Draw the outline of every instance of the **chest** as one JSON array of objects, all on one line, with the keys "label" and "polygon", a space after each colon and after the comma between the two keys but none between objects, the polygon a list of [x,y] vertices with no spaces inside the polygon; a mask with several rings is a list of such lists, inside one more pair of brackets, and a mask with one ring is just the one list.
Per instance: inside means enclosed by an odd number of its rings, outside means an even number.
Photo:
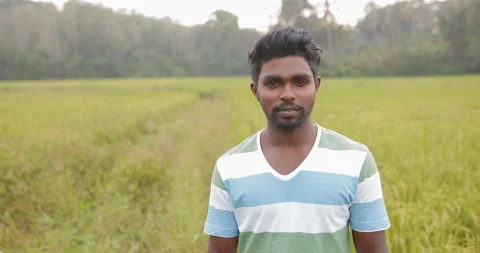
[{"label": "chest", "polygon": [[349,216],[349,207],[355,196],[356,183],[355,179],[338,175],[305,171],[301,171],[289,180],[281,180],[269,173],[254,176],[241,180],[229,182],[230,193],[240,231],[250,231],[263,232],[267,231],[320,233],[327,232],[331,233],[342,228],[347,224]]},{"label": "chest", "polygon": [[311,146],[305,146],[300,148],[290,149],[266,149],[264,154],[264,158],[271,168],[277,172],[282,175],[287,175],[295,171],[299,167],[300,167],[307,157],[308,157]]},{"label": "chest", "polygon": [[299,170],[293,177],[286,179],[279,178],[272,173],[265,173],[236,180],[229,181],[230,195],[234,208],[252,207],[266,205],[286,203],[301,203],[313,205],[337,205],[348,206],[352,204],[355,197],[357,184],[358,180],[356,178],[338,174]]}]

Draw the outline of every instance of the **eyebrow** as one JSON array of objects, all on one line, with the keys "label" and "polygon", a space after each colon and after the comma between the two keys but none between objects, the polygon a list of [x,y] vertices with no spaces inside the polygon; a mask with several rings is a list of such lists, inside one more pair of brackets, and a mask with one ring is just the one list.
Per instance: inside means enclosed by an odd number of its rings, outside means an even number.
[{"label": "eyebrow", "polygon": [[[270,81],[273,80],[280,80],[284,79],[277,75],[267,75],[262,79]],[[295,79],[302,78],[309,79],[311,78],[309,74],[301,73],[300,74],[296,74],[291,77],[291,79]]]},{"label": "eyebrow", "polygon": [[311,78],[309,74],[305,74],[301,73],[303,74],[297,74],[292,77],[295,78],[302,78],[309,79]]}]

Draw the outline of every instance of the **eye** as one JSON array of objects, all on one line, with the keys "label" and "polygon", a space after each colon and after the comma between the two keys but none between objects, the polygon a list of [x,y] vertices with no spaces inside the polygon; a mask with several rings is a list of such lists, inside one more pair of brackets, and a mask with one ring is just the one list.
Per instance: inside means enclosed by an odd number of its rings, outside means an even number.
[{"label": "eye", "polygon": [[295,80],[295,83],[301,85],[309,84],[307,83],[310,81],[304,78],[299,78]]},{"label": "eye", "polygon": [[268,86],[273,86],[271,87],[277,86],[281,83],[277,80],[270,80],[272,81],[267,81],[266,84]]}]

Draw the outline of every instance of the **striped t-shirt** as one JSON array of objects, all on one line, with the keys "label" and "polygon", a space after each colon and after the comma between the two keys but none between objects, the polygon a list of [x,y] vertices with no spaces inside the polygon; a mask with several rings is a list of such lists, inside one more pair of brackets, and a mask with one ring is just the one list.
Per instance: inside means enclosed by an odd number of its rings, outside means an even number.
[{"label": "striped t-shirt", "polygon": [[298,168],[288,175],[283,175],[275,171],[266,160],[260,146],[260,131],[252,135],[217,159],[213,172],[208,210],[204,230],[205,234],[223,237],[239,237],[239,249],[241,253],[278,253],[297,252],[350,253],[349,229],[366,232],[384,230],[391,226],[384,202],[380,177],[372,154],[364,144],[352,140],[336,132],[317,125],[319,130],[313,148]]}]

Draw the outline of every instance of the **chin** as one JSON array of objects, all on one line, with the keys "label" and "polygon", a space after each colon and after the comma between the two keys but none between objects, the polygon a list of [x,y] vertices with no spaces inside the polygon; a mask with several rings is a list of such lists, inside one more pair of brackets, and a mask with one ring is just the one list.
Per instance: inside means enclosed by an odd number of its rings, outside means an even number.
[{"label": "chin", "polygon": [[277,122],[273,122],[273,125],[277,128],[283,130],[289,131],[294,130],[300,127],[300,126],[304,123],[300,121],[290,122],[281,122],[275,121]]},{"label": "chin", "polygon": [[290,131],[295,130],[300,127],[305,123],[307,118],[304,115],[288,119],[283,118],[278,116],[274,113],[267,115],[268,121],[269,121],[271,125],[280,130],[285,131]]}]

